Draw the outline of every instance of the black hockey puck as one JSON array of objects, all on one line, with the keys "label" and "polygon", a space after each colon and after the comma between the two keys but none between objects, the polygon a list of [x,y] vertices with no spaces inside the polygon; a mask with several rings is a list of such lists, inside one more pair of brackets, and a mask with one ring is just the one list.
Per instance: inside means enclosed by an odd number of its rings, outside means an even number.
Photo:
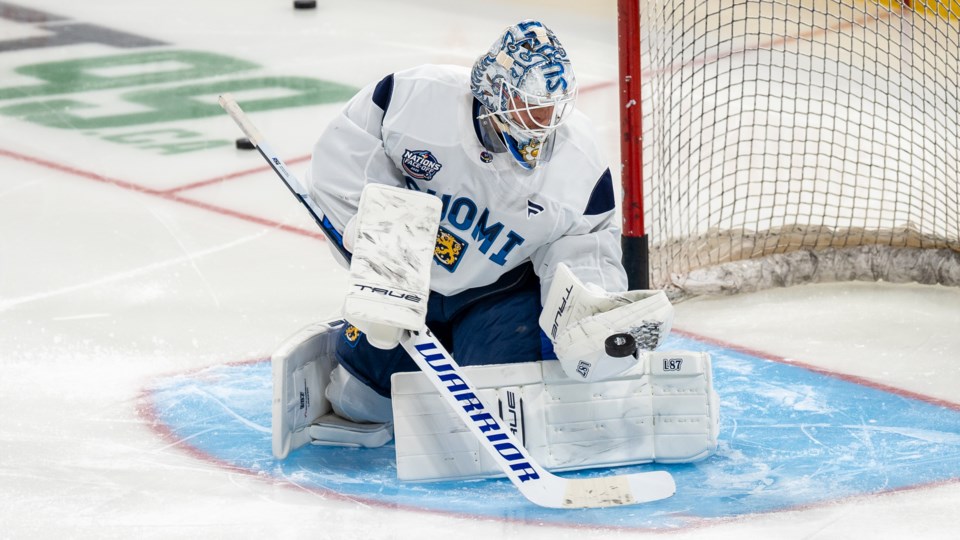
[{"label": "black hockey puck", "polygon": [[251,150],[256,148],[254,144],[246,137],[236,139],[235,145],[237,149],[247,150]]},{"label": "black hockey puck", "polygon": [[620,333],[609,336],[605,341],[605,353],[611,357],[620,358],[633,355],[637,348],[637,344],[635,339],[630,333]]},{"label": "black hockey puck", "polygon": [[294,9],[311,9],[316,8],[317,3],[316,0],[294,0]]}]

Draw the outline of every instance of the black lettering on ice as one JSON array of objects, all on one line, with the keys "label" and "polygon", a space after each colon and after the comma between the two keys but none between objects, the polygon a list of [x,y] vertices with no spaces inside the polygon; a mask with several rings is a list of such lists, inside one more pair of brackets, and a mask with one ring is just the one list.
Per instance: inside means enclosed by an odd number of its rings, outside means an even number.
[{"label": "black lettering on ice", "polygon": [[166,45],[164,42],[91,24],[75,22],[63,22],[70,20],[64,17],[0,1],[0,18],[18,23],[35,24],[48,35],[0,41],[0,52],[13,51],[91,43],[100,44],[118,48],[135,48]]}]

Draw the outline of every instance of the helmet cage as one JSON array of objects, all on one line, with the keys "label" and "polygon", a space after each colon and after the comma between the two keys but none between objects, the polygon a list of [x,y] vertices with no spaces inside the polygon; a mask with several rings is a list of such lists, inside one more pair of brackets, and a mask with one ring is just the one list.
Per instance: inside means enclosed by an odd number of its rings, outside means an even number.
[{"label": "helmet cage", "polygon": [[571,92],[543,96],[524,91],[501,78],[499,108],[491,112],[497,115],[499,120],[509,126],[512,134],[520,138],[529,139],[544,139],[572,116],[577,95],[576,88]]}]

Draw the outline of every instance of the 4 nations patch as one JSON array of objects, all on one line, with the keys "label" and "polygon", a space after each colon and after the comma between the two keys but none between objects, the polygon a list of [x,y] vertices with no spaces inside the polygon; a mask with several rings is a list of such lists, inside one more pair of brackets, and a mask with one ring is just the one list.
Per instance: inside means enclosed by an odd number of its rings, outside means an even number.
[{"label": "4 nations patch", "polygon": [[427,181],[431,180],[435,174],[439,172],[442,166],[429,150],[413,150],[405,149],[402,158],[402,166],[407,175],[415,179]]}]

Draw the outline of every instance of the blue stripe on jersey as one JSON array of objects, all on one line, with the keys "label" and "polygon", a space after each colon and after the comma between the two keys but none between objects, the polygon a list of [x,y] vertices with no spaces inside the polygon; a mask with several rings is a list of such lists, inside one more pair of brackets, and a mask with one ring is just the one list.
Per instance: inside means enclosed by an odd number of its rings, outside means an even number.
[{"label": "blue stripe on jersey", "polygon": [[594,188],[586,208],[583,215],[598,215],[609,211],[615,209],[615,201],[611,173],[608,167],[601,176]]},{"label": "blue stripe on jersey", "polygon": [[339,253],[344,257],[347,262],[350,262],[352,258],[352,254],[344,247],[343,242],[342,234],[337,230],[326,216],[323,216],[322,225],[327,235],[327,237],[333,241]]},{"label": "blue stripe on jersey", "polygon": [[373,93],[372,100],[378,107],[386,113],[391,101],[394,83],[394,75],[391,73],[382,79],[376,86]]}]

